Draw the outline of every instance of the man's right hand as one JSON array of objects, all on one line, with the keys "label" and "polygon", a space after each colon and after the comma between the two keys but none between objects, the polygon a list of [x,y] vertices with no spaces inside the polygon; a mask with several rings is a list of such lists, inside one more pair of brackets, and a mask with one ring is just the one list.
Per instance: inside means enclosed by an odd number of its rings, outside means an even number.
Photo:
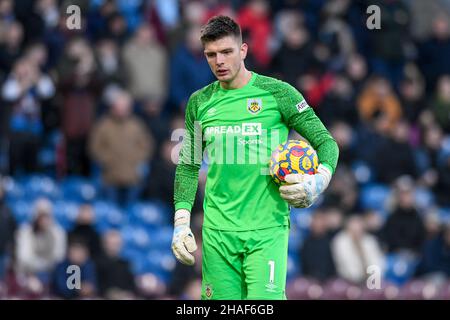
[{"label": "man's right hand", "polygon": [[172,250],[177,260],[186,265],[192,265],[195,263],[195,259],[192,254],[197,248],[194,236],[190,228],[190,212],[184,209],[180,209],[175,212],[174,225],[174,230],[172,242]]}]

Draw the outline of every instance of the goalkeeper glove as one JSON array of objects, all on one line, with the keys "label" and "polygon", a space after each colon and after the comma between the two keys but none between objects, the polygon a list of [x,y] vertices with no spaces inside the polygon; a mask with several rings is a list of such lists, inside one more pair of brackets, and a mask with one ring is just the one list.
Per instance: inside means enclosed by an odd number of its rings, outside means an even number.
[{"label": "goalkeeper glove", "polygon": [[324,192],[328,185],[331,179],[331,174],[330,170],[321,164],[320,164],[315,175],[298,174],[290,174],[285,176],[285,180],[288,184],[280,187],[279,189],[281,197],[285,200],[292,206],[296,208],[308,208],[316,201],[320,194]]},{"label": "goalkeeper glove", "polygon": [[182,263],[188,265],[193,265],[195,261],[194,255],[190,254],[197,250],[197,247],[194,236],[190,228],[190,212],[185,209],[180,209],[175,212],[174,225],[174,229],[172,243],[172,250],[176,258]]}]

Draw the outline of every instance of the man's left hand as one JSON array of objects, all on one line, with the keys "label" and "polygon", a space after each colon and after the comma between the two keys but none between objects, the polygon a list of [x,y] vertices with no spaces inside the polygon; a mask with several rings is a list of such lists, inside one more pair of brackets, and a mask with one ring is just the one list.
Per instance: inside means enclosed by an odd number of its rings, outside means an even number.
[{"label": "man's left hand", "polygon": [[287,184],[280,187],[279,189],[281,197],[285,200],[292,206],[296,208],[308,208],[316,201],[320,194],[324,192],[328,185],[331,179],[331,173],[329,169],[322,165],[319,165],[316,174],[312,175],[300,174],[292,174],[286,175],[285,180]]}]

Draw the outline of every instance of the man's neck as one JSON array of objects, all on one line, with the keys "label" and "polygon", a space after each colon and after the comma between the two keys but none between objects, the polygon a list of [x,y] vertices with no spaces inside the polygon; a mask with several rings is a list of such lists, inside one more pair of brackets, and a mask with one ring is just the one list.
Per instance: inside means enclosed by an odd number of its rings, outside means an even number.
[{"label": "man's neck", "polygon": [[244,87],[250,80],[252,76],[252,73],[244,67],[239,71],[239,74],[230,82],[220,82],[221,87],[224,89],[236,89]]}]

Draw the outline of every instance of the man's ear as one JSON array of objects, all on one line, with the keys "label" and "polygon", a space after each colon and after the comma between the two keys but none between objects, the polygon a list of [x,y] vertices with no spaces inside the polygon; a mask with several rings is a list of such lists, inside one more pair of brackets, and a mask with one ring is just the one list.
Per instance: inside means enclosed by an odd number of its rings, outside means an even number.
[{"label": "man's ear", "polygon": [[242,43],[240,50],[241,59],[244,60],[246,58],[248,50],[248,46],[247,43]]}]

